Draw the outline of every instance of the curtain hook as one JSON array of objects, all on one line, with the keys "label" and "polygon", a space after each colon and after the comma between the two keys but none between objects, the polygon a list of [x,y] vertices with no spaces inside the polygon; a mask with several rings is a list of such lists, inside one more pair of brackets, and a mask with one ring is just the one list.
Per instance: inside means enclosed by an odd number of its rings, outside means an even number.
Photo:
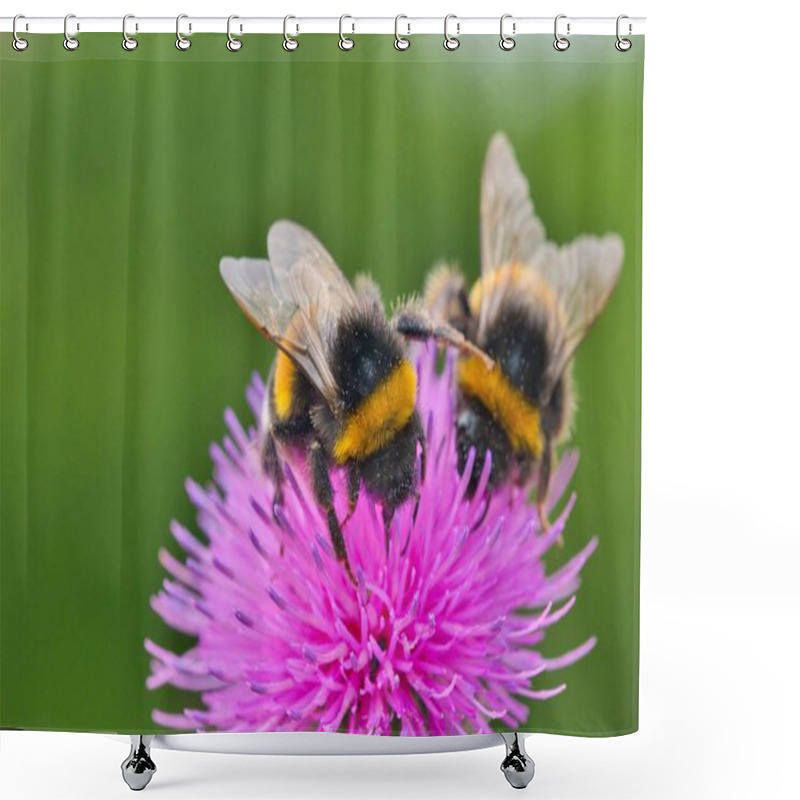
[{"label": "curtain hook", "polygon": [[[399,34],[399,21],[402,19],[408,19],[406,15],[402,14],[395,17],[395,38],[394,47],[399,51],[403,51],[409,48],[411,43],[409,38],[404,37]],[[410,34],[410,23],[407,22],[408,34]]]},{"label": "curtain hook", "polygon": [[[456,51],[460,45],[460,41],[458,37],[460,33],[460,22],[455,14],[447,14],[444,20],[444,38],[443,47],[449,51]],[[456,19],[456,36],[450,35],[448,31],[449,23],[450,19]]]},{"label": "curtain hook", "polygon": [[[630,39],[621,37],[620,31],[621,25],[621,21],[629,19],[628,15],[621,15],[617,18],[616,27],[616,41],[615,46],[618,51],[625,52],[631,49],[632,43]],[[628,34],[630,35],[632,31],[632,27],[630,23],[628,25]]]},{"label": "curtain hook", "polygon": [[[339,48],[344,51],[348,51],[353,49],[355,43],[353,39],[344,35],[343,30],[343,24],[345,19],[353,20],[349,14],[343,14],[339,20]],[[355,29],[355,24],[351,22],[353,33]]]},{"label": "curtain hook", "polygon": [[[231,29],[231,25],[232,21],[240,18],[236,15],[232,15],[228,17],[227,26],[227,49],[232,52],[238,52],[243,46],[243,41],[232,34]],[[242,31],[242,27],[240,25],[240,32]]]},{"label": "curtain hook", "polygon": [[122,47],[127,51],[134,51],[138,46],[138,40],[134,37],[129,36],[127,32],[127,21],[130,19],[135,19],[134,15],[130,14],[126,14],[123,18],[122,25]]},{"label": "curtain hook", "polygon": [[[63,45],[66,50],[73,51],[79,47],[79,43],[78,39],[69,34],[68,25],[70,19],[76,19],[76,14],[67,14],[64,19],[64,40]],[[76,23],[76,32],[79,31],[79,24]]]},{"label": "curtain hook", "polygon": [[12,30],[13,36],[12,45],[15,50],[21,52],[27,49],[29,43],[26,39],[19,37],[17,31],[17,20],[26,18],[21,13],[13,17]]},{"label": "curtain hook", "polygon": [[[569,39],[559,34],[559,20],[568,18],[565,14],[560,14],[555,17],[554,28],[554,48],[560,52],[566,51],[570,45]],[[570,33],[570,23],[567,21],[566,31],[568,36]]]},{"label": "curtain hook", "polygon": [[[288,15],[284,18],[283,29],[283,34],[284,38],[283,47],[286,51],[291,52],[295,51],[299,46],[299,42],[297,38],[291,37],[288,33],[288,24],[289,20],[293,20],[297,18],[292,15]],[[297,26],[295,30],[299,31],[299,26]]]},{"label": "curtain hook", "polygon": [[[503,14],[500,20],[500,40],[499,45],[502,50],[507,51],[514,49],[516,42],[512,36],[506,35],[504,31],[505,21],[508,19],[513,19],[511,14]],[[515,22],[512,22],[512,33],[516,33],[516,26]]]},{"label": "curtain hook", "polygon": [[[176,19],[176,48],[182,51],[186,51],[190,48],[192,43],[190,39],[181,35],[180,24],[182,19],[188,19],[188,14],[179,14]],[[191,33],[191,23],[189,29]]]}]

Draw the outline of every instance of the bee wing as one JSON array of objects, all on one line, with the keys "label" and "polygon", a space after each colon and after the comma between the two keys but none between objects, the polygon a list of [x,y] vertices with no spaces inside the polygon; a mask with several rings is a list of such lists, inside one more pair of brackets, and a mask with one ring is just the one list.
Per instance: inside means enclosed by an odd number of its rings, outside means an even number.
[{"label": "bee wing", "polygon": [[354,304],[356,296],[350,283],[320,241],[307,229],[291,221],[282,220],[274,223],[270,228],[267,239],[268,255],[276,273],[293,275],[292,281],[285,287],[288,292],[293,293],[299,304],[320,295],[336,305],[331,310],[336,317],[343,306]]},{"label": "bee wing", "polygon": [[278,222],[271,227],[268,237],[269,260],[223,258],[220,267],[223,279],[247,318],[292,359],[333,408],[337,404],[338,390],[328,360],[330,343],[342,311],[354,304],[357,296],[331,257],[315,237],[302,227],[289,222]]},{"label": "bee wing", "polygon": [[607,234],[602,237],[580,235],[570,243],[558,248],[544,248],[531,266],[541,274],[557,294],[566,317],[567,330],[566,335],[565,361],[570,358],[606,305],[619,277],[624,257],[624,246],[621,238],[615,234]]},{"label": "bee wing", "polygon": [[527,292],[525,277],[518,272],[515,282],[507,281],[493,285],[492,273],[501,267],[517,264],[528,264],[532,271],[543,277],[555,292],[563,308],[567,322],[566,346],[564,350],[565,365],[605,306],[619,276],[624,255],[624,247],[621,238],[611,233],[601,238],[585,235],[577,237],[573,242],[560,248],[547,241],[543,224],[535,214],[530,197],[528,182],[520,169],[511,146],[504,134],[496,134],[490,143],[483,171],[481,210],[482,285],[480,315],[480,330],[494,317],[507,292]]},{"label": "bee wing", "polygon": [[220,270],[227,287],[250,322],[272,341],[294,361],[318,390],[327,398],[335,397],[335,384],[324,356],[324,347],[313,329],[314,324],[309,311],[301,309],[292,297],[288,296],[281,286],[286,277],[277,275],[273,265],[267,260],[224,257],[221,262]]},{"label": "bee wing", "polygon": [[[503,266],[531,263],[537,253],[546,243],[545,231],[542,221],[536,216],[530,196],[528,181],[521,171],[510,143],[504,134],[498,132],[492,139],[489,145],[483,169],[481,192],[481,278],[486,287],[490,286],[492,273]],[[481,302],[480,328],[484,329],[487,320],[491,319],[498,305],[500,293],[485,291]]]}]

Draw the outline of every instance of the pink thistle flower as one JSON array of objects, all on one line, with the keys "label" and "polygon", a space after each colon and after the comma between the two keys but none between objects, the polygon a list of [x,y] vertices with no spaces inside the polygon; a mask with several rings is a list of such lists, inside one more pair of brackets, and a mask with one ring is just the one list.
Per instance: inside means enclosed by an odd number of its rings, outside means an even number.
[{"label": "pink thistle flower", "polygon": [[[492,725],[517,729],[528,720],[530,699],[545,700],[562,692],[567,684],[539,685],[547,673],[575,663],[594,647],[594,637],[558,658],[546,658],[538,650],[548,628],[571,612],[582,568],[598,544],[594,538],[562,568],[547,576],[542,558],[563,532],[576,497],[571,495],[549,531],[540,530],[537,511],[521,490],[509,486],[495,491],[487,508],[488,457],[474,498],[465,495],[474,459],[458,474],[455,436],[452,357],[437,375],[435,350],[423,347],[417,355],[418,407],[426,429],[428,459],[416,520],[412,502],[396,511],[387,555],[382,517],[374,502],[363,493],[344,533],[357,588],[333,554],[324,517],[314,503],[302,458],[287,461],[284,505],[273,515],[273,486],[259,466],[256,429],[244,430],[231,410],[225,414],[230,435],[211,447],[215,484],[205,489],[188,480],[187,489],[209,543],[202,543],[177,522],[171,532],[186,554],[184,563],[162,549],[159,559],[169,575],[151,606],[171,628],[198,637],[194,648],[176,655],[147,640],[144,645],[153,658],[149,689],[167,685],[200,693],[204,707],[175,714],[153,711],[153,721],[170,729],[245,731],[340,731],[363,734],[446,735],[491,732]],[[574,451],[563,456],[551,485],[551,504],[560,502],[578,463]],[[256,374],[246,395],[257,418],[265,387]],[[339,517],[345,517],[346,495],[342,474],[334,474]]]}]

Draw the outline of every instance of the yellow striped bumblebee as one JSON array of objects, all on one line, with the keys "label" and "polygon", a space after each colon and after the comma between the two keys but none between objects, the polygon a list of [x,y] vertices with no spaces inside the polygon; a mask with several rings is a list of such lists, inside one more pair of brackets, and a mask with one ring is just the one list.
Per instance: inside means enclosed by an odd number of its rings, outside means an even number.
[{"label": "yellow striped bumblebee", "polygon": [[481,276],[468,294],[463,274],[448,265],[433,271],[426,285],[426,305],[434,317],[450,322],[496,362],[493,368],[467,354],[459,356],[456,373],[458,393],[457,437],[460,469],[464,469],[471,447],[476,458],[469,490],[473,494],[488,451],[491,455],[490,486],[497,486],[510,479],[525,487],[538,465],[537,502],[542,525],[547,528],[546,504],[555,446],[567,436],[574,410],[571,364],[575,351],[605,306],[618,280],[625,252],[621,238],[611,233],[600,238],[583,234],[561,248],[546,240],[543,224],[534,213],[527,182],[518,165],[512,147],[503,134],[496,134],[490,143],[484,165],[481,190]]},{"label": "yellow striped bumblebee", "polygon": [[404,339],[431,340],[461,348],[480,359],[485,357],[447,322],[435,323],[421,303],[411,300],[401,305],[391,320],[387,320],[377,284],[361,275],[352,287],[321,243],[307,230],[292,222],[278,221],[270,227],[267,242],[269,260],[224,258],[220,264],[221,276],[245,315],[279,349],[268,382],[262,414],[262,464],[276,486],[276,503],[280,503],[283,476],[279,456],[279,443],[307,448],[312,490],[326,517],[335,554],[350,570],[344,539],[334,506],[334,495],[329,472],[332,465],[346,469],[350,513],[355,509],[361,485],[382,505],[388,548],[390,523],[396,508],[416,495],[418,446],[421,472],[424,476],[424,434],[416,406],[416,372],[404,354]]}]

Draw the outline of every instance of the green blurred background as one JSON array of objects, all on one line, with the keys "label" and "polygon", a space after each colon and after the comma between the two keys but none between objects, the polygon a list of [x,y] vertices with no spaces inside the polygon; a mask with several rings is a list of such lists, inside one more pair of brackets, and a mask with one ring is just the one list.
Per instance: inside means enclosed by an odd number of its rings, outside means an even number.
[{"label": "green blurred background", "polygon": [[619,231],[627,246],[622,278],[605,314],[578,353],[576,374],[580,402],[573,440],[583,455],[574,485],[580,495],[563,552],[550,554],[553,569],[597,534],[601,547],[588,564],[576,609],[549,633],[543,652],[554,656],[597,634],[597,650],[561,674],[569,689],[553,701],[533,703],[529,729],[596,736],[630,732],[638,726],[638,638],[642,37],[622,55],[609,37],[574,37],[567,53],[556,53],[550,37],[525,37],[509,54],[498,49],[496,37],[465,37],[458,52],[445,52],[440,37],[413,37],[411,50],[398,54],[388,36],[357,37],[353,52],[340,53],[334,36],[303,36],[297,53],[285,54],[276,36],[246,37],[242,52],[229,54],[220,35],[197,35],[189,52],[177,52],[172,35],[147,35],[135,52],[123,52],[116,34],[87,34],[74,54],[64,51],[61,36],[31,36],[28,51],[16,53],[3,33],[0,49],[0,727],[152,733],[151,707],[177,711],[186,701],[170,688],[148,693],[145,636],[178,651],[191,642],[168,629],[148,606],[164,575],[156,557],[160,546],[174,547],[167,528],[172,517],[192,526],[195,518],[183,488],[185,478],[210,479],[209,443],[222,436],[225,406],[249,420],[243,394],[251,370],[267,368],[269,349],[242,317],[218,276],[221,255],[265,256],[265,233],[274,219],[292,217],[316,233],[348,274],[369,269],[390,297],[420,289],[427,269],[440,258],[457,259],[471,276],[478,275],[478,180],[487,143],[496,130],[506,131],[531,182],[533,200],[551,238],[561,243],[582,232]]}]

